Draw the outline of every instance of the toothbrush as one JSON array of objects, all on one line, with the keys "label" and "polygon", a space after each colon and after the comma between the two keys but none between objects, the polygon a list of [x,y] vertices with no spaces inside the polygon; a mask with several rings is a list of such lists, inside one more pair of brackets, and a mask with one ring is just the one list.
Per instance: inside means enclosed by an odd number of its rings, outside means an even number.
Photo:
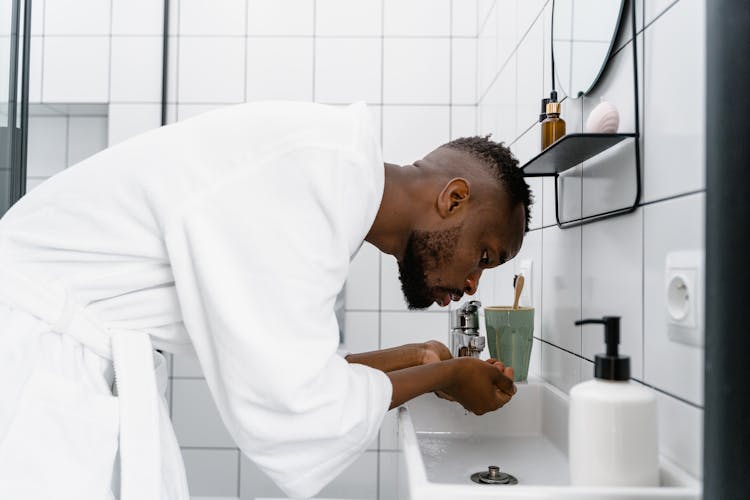
[{"label": "toothbrush", "polygon": [[519,301],[522,291],[524,284],[525,279],[523,275],[521,274],[516,276],[515,283],[515,294],[513,306],[513,310],[517,310],[518,308]]}]

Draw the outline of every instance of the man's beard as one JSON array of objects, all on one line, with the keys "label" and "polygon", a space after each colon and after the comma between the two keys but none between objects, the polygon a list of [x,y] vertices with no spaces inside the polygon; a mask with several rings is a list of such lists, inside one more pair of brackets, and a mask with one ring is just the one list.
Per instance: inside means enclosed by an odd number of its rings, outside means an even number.
[{"label": "man's beard", "polygon": [[427,281],[427,273],[444,268],[452,260],[462,228],[462,224],[449,229],[433,231],[423,231],[415,230],[410,234],[402,261],[398,263],[400,280],[403,293],[409,309],[423,309],[429,307],[435,300],[435,295],[440,291],[457,295],[463,295],[461,290],[436,286],[430,286]]}]

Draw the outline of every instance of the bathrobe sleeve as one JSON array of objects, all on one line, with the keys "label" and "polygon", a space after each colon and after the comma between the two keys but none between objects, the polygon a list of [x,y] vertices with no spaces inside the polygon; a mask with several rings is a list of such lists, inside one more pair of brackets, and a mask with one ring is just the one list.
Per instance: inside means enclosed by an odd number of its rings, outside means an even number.
[{"label": "bathrobe sleeve", "polygon": [[[222,418],[241,449],[291,497],[312,497],[360,455],[376,435],[391,401],[391,383],[384,373],[362,365],[348,364],[337,352],[339,335],[333,304],[348,272],[352,218],[361,218],[360,207],[345,206],[359,184],[356,180],[357,167],[365,158],[353,151],[310,144],[283,151],[248,168],[240,168],[180,208],[166,229],[165,237],[185,324]],[[371,199],[373,190],[362,190],[361,205],[381,202]]]}]

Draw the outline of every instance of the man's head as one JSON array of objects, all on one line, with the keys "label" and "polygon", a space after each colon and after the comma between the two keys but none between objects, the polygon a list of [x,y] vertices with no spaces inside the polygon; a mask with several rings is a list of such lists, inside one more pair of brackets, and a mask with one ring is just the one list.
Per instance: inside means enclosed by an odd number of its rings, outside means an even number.
[{"label": "man's head", "polygon": [[411,309],[426,308],[434,302],[444,306],[466,294],[475,294],[482,272],[486,269],[495,267],[514,257],[520,250],[524,234],[529,229],[531,194],[516,160],[504,145],[491,141],[487,136],[456,139],[436,149],[414,165],[420,172],[420,198],[435,203],[410,233],[403,256],[399,261],[399,276],[407,303]]}]

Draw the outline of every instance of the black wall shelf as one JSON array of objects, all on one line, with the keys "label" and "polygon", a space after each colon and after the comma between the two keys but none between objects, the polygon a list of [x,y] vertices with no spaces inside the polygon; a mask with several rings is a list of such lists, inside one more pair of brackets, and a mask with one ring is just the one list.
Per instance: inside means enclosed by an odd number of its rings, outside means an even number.
[{"label": "black wall shelf", "polygon": [[[641,192],[640,124],[638,77],[638,60],[637,37],[633,37],[630,43],[632,47],[634,108],[634,131],[630,133],[610,133],[606,134],[588,133],[572,133],[564,136],[527,162],[521,167],[525,177],[555,177],[555,212],[557,224],[562,229],[573,227],[633,212],[637,209],[640,202]],[[622,207],[570,220],[562,220],[559,193],[560,174],[589,160],[627,139],[632,139],[634,156],[632,165],[634,169],[635,195],[632,204]],[[630,15],[631,33],[636,33],[636,1],[630,1],[631,17]],[[622,29],[626,16],[620,15],[621,25],[617,28]],[[552,48],[554,65],[554,46]],[[579,94],[579,98],[586,97]],[[555,74],[553,69],[553,79]]]},{"label": "black wall shelf", "polygon": [[626,139],[636,137],[636,133],[615,133],[605,134],[583,133],[565,135],[522,166],[525,177],[555,176],[593,157]]}]

